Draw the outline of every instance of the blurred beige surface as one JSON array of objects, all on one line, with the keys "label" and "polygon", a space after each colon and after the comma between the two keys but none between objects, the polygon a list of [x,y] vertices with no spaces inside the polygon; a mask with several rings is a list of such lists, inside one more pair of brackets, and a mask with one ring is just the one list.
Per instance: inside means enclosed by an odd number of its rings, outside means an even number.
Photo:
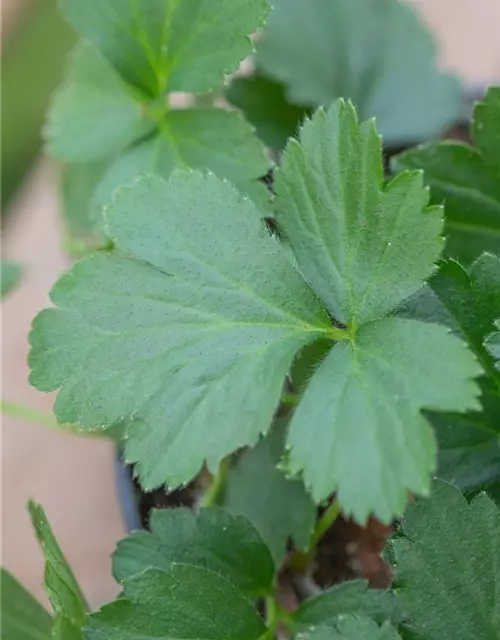
[{"label": "blurred beige surface", "polygon": [[[110,444],[99,440],[72,436],[6,416],[3,421],[2,482],[2,563],[37,595],[42,595],[43,562],[29,524],[24,504],[32,496],[44,505],[55,532],[91,604],[95,606],[113,596],[117,591],[110,575],[110,553],[124,532],[115,493],[113,449]],[[50,412],[53,398],[35,392],[27,383],[27,336],[31,319],[48,302],[47,291],[67,264],[60,247],[61,236],[53,170],[47,162],[42,162],[31,175],[17,201],[11,205],[15,209],[3,236],[5,255],[25,263],[25,271],[22,286],[8,298],[3,307],[3,397]],[[439,33],[442,64],[458,71],[473,86],[500,78],[500,0],[412,0]]]},{"label": "blurred beige surface", "polygon": [[[113,597],[117,590],[110,571],[110,555],[124,530],[115,492],[114,453],[111,443],[95,438],[78,437],[8,416],[2,418],[2,564],[19,578],[28,589],[42,598],[43,560],[32,532],[25,506],[26,501],[32,497],[44,506],[55,533],[91,604],[96,606]],[[36,392],[28,383],[27,352],[30,323],[35,314],[49,302],[47,292],[68,263],[62,252],[54,171],[48,162],[43,162],[33,172],[14,206],[3,236],[4,257],[16,258],[24,265],[22,285],[3,302],[2,317],[2,398],[51,413],[53,397]]]}]

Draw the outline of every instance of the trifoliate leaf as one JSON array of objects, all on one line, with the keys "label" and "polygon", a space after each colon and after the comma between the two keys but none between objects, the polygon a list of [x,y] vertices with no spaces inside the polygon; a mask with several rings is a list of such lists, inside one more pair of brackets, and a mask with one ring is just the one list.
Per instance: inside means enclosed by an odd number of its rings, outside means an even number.
[{"label": "trifoliate leaf", "polygon": [[55,538],[41,506],[31,501],[28,506],[34,528],[45,558],[45,588],[56,617],[67,618],[78,630],[85,622],[85,618],[88,607],[84,597],[70,567],[67,562]]},{"label": "trifoliate leaf", "polygon": [[405,169],[424,169],[426,183],[430,184],[432,201],[436,203],[445,203],[447,241],[446,253],[469,264],[485,250],[500,255],[500,88],[490,88],[484,102],[475,106],[471,133],[477,144],[477,150],[463,143],[453,142],[430,143],[406,152],[392,159],[391,166],[396,172]]},{"label": "trifoliate leaf", "polygon": [[177,0],[173,3],[162,0],[85,0],[60,0],[64,15],[77,31],[96,46],[127,82],[149,97],[157,97],[169,91],[206,92],[222,84],[224,76],[236,70],[241,60],[251,52],[252,48],[248,35],[257,30],[264,21],[268,8],[264,0]]},{"label": "trifoliate leaf", "polygon": [[268,146],[273,149],[283,149],[289,137],[296,135],[303,120],[310,113],[310,109],[290,104],[285,98],[285,87],[279,83],[260,75],[250,77],[236,77],[230,84],[226,93],[226,97],[231,103],[243,111],[247,120],[255,127],[257,135]]},{"label": "trifoliate leaf", "polygon": [[97,229],[97,213],[91,205],[97,185],[100,183],[110,164],[109,158],[89,163],[82,163],[70,164],[63,167],[61,179],[61,193],[64,217],[72,237],[91,237]]},{"label": "trifoliate leaf", "polygon": [[441,326],[396,318],[390,318],[369,323],[361,327],[352,341],[337,344],[315,372],[292,418],[288,440],[290,448],[288,468],[293,473],[302,471],[305,483],[316,501],[321,501],[334,491],[345,512],[352,515],[359,523],[364,523],[372,512],[381,522],[388,522],[405,507],[408,493],[426,494],[429,486],[429,475],[436,465],[436,446],[431,427],[421,413],[422,408],[440,411],[462,411],[479,408],[477,385],[471,380],[482,371],[464,343]]},{"label": "trifoliate leaf", "polygon": [[275,180],[277,220],[291,244],[302,272],[325,303],[336,320],[345,325],[358,326],[385,314],[421,287],[424,279],[431,275],[442,248],[442,220],[440,208],[427,208],[428,195],[420,172],[401,174],[384,187],[380,139],[371,120],[359,125],[354,106],[339,99],[327,112],[320,110],[301,128],[300,141],[290,140]]},{"label": "trifoliate leaf", "polygon": [[317,626],[297,636],[298,640],[401,640],[397,632],[389,623],[385,623],[381,628],[369,618],[353,615],[351,616],[342,616],[333,626]]},{"label": "trifoliate leaf", "polygon": [[437,480],[430,499],[416,501],[408,507],[403,522],[403,532],[407,538],[396,538],[393,542],[396,558],[397,596],[411,620],[410,626],[418,637],[427,640],[476,640],[480,638],[497,640],[500,627],[500,593],[498,587],[500,576],[500,510],[485,494],[481,494],[469,504],[455,487]]},{"label": "trifoliate leaf", "polygon": [[486,163],[490,165],[498,171],[500,171],[500,87],[489,87],[486,93],[484,100],[475,105],[473,120],[471,126],[471,133],[475,143]]},{"label": "trifoliate leaf", "polygon": [[252,129],[238,114],[221,109],[188,109],[171,111],[166,116],[159,133],[131,148],[114,163],[106,174],[97,189],[93,204],[99,208],[110,203],[114,192],[117,188],[132,182],[141,174],[153,174],[167,179],[175,168],[183,169],[190,168],[204,170],[208,169],[220,177],[227,178],[243,190],[267,172],[269,168],[269,162],[266,157],[264,147],[254,135]]},{"label": "trifoliate leaf", "polygon": [[435,136],[460,115],[461,101],[460,86],[456,78],[438,71],[436,63],[436,48],[432,36],[409,6],[395,0],[337,0],[330,2],[323,0],[273,0],[274,7],[264,29],[262,41],[258,43],[256,60],[259,71],[284,83],[291,103],[312,107],[330,104],[339,97],[350,98],[356,106],[361,118],[375,117],[386,144],[424,140]]},{"label": "trifoliate leaf", "polygon": [[357,580],[345,582],[330,588],[318,595],[305,600],[293,614],[293,626],[301,630],[315,626],[333,626],[340,617],[350,613],[369,617],[379,623],[387,621],[393,617],[396,606],[396,599],[390,592],[374,589],[369,589],[364,581]]},{"label": "trifoliate leaf", "polygon": [[487,336],[485,340],[484,345],[486,349],[490,355],[494,360],[496,369],[500,371],[500,319],[495,320],[495,325],[498,331],[492,333]]},{"label": "trifoliate leaf", "polygon": [[1,296],[2,300],[17,284],[21,276],[22,270],[21,266],[16,262],[9,260],[1,260],[0,268],[1,282]]},{"label": "trifoliate leaf", "polygon": [[223,457],[240,447],[255,443],[261,433],[266,433],[279,400],[284,379],[294,355],[304,344],[331,333],[331,322],[317,299],[289,262],[286,252],[268,232],[253,204],[237,192],[234,187],[211,174],[175,173],[168,183],[152,177],[119,192],[114,205],[109,210],[107,231],[119,250],[109,256],[102,253],[79,263],[55,285],[50,297],[58,308],[43,311],[34,322],[30,359],[32,384],[44,392],[62,387],[54,409],[60,422],[79,423],[84,430],[108,426],[124,418],[133,418],[126,434],[126,459],[136,463],[143,486],[148,490],[167,482],[172,488],[193,478],[205,459],[213,470]]},{"label": "trifoliate leaf", "polygon": [[1,636],[3,640],[51,640],[52,620],[50,616],[38,601],[6,570],[1,569],[0,573],[1,581],[1,601],[2,623]]},{"label": "trifoliate leaf", "polygon": [[272,427],[269,434],[254,447],[243,452],[231,469],[225,491],[225,507],[235,513],[241,513],[251,521],[271,550],[277,565],[280,564],[287,549],[288,542],[291,538],[300,550],[307,547],[313,530],[317,511],[301,480],[287,478],[277,467],[283,454],[285,435],[285,423],[279,422]]},{"label": "trifoliate leaf", "polygon": [[232,583],[216,573],[201,567],[177,563],[168,571],[150,569],[124,582],[124,593],[119,599],[103,607],[100,612],[90,616],[89,626],[86,632],[86,640],[171,640],[181,638],[185,640],[256,640],[266,629],[253,604],[243,596]]},{"label": "trifoliate leaf", "polygon": [[204,567],[224,576],[243,592],[253,596],[269,592],[274,579],[274,565],[270,552],[257,532],[246,518],[232,515],[220,508],[202,509],[197,518],[190,509],[179,508],[154,510],[150,519],[151,533],[137,532],[119,542],[117,549],[113,557],[113,572],[116,579],[121,582],[151,567],[168,570],[175,562],[187,563]]},{"label": "trifoliate leaf", "polygon": [[48,151],[51,155],[72,163],[94,161],[111,155],[119,151],[135,140],[154,130],[154,122],[147,117],[144,106],[134,99],[120,78],[96,50],[86,43],[79,43],[70,58],[67,80],[55,95],[48,117],[45,133]]}]

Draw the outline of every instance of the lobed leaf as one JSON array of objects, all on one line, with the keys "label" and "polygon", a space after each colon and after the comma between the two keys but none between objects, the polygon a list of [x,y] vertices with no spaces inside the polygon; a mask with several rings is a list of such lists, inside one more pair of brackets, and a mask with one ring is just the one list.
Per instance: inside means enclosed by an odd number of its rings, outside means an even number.
[{"label": "lobed leaf", "polygon": [[3,640],[51,640],[52,619],[43,607],[9,572],[2,568],[0,572],[1,584],[1,601],[2,623],[1,636]]},{"label": "lobed leaf", "polygon": [[318,595],[305,599],[293,615],[293,625],[301,630],[305,630],[309,627],[320,626],[334,627],[336,621],[343,617],[353,615],[360,615],[374,620],[380,624],[390,620],[394,614],[396,606],[396,600],[390,592],[367,588],[367,584],[360,580],[352,580],[333,586]]},{"label": "lobed leaf", "polygon": [[456,78],[438,70],[433,36],[410,7],[395,0],[274,0],[272,11],[263,32],[263,38],[257,45],[256,63],[259,72],[285,85],[287,96],[292,104],[310,107],[329,105],[340,96],[350,100],[355,104],[362,119],[375,117],[387,145],[433,138],[460,116],[460,84]]},{"label": "lobed leaf", "polygon": [[58,308],[43,311],[35,321],[31,335],[31,382],[42,391],[60,389],[54,409],[60,422],[79,423],[84,430],[109,426],[124,418],[132,418],[126,436],[126,458],[136,463],[143,487],[149,490],[166,482],[172,487],[188,481],[197,473],[205,459],[213,470],[221,459],[239,447],[255,443],[261,433],[267,432],[293,357],[304,344],[331,333],[330,321],[317,299],[288,261],[286,252],[268,232],[251,202],[213,175],[175,173],[168,183],[150,177],[118,193],[114,206],[109,209],[107,231],[119,250],[111,255],[100,254],[76,265],[53,289],[51,296]]},{"label": "lobed leaf", "polygon": [[91,614],[85,640],[159,640],[180,638],[188,640],[256,640],[266,630],[262,620],[250,601],[245,598],[231,582],[210,570],[187,564],[175,564],[168,571],[150,569],[125,581],[123,595],[115,601],[103,607],[99,613]]},{"label": "lobed leaf", "polygon": [[240,516],[234,516],[219,508],[202,509],[197,517],[187,508],[153,510],[149,525],[151,533],[142,531],[134,533],[120,542],[113,557],[113,573],[116,579],[121,582],[150,568],[169,570],[172,565],[179,562],[200,566],[211,570],[228,579],[241,591],[250,595],[264,594],[270,590],[274,577],[274,565],[270,552],[256,531],[246,519]]},{"label": "lobed leaf", "polygon": [[271,431],[252,448],[245,451],[239,456],[229,474],[224,499],[224,506],[231,512],[241,514],[250,520],[259,532],[271,551],[277,565],[282,563],[290,538],[299,549],[307,548],[313,529],[317,513],[316,507],[307,493],[301,480],[287,478],[277,467],[283,454],[286,434],[286,424],[282,421],[272,426]]},{"label": "lobed leaf", "polygon": [[169,91],[206,92],[222,84],[225,75],[236,70],[241,60],[252,51],[251,43],[247,35],[257,30],[263,22],[268,10],[264,0],[112,0],[61,0],[61,7],[66,18],[78,32],[95,45],[128,83],[150,98],[158,97]]},{"label": "lobed leaf", "polygon": [[153,120],[148,117],[143,105],[134,98],[118,75],[100,54],[87,43],[79,43],[70,56],[66,81],[54,96],[44,133],[47,143],[48,152],[55,157],[73,163],[88,162],[107,158],[153,130],[155,125]]},{"label": "lobed leaf", "polygon": [[416,501],[409,506],[403,520],[404,538],[396,538],[392,543],[396,555],[397,595],[410,619],[410,628],[417,636],[430,640],[456,640],[497,639],[500,626],[500,595],[498,589],[500,558],[500,510],[485,494],[481,494],[469,504],[456,488],[441,481],[436,481],[430,499]]},{"label": "lobed leaf", "polygon": [[424,169],[425,179],[431,189],[432,202],[439,203],[445,201],[446,227],[447,235],[446,254],[469,264],[484,251],[500,254],[500,182],[499,178],[500,164],[500,88],[492,87],[488,91],[484,102],[476,105],[471,130],[477,149],[463,143],[451,142],[433,142],[410,150],[392,159],[391,166],[394,171],[405,169]]},{"label": "lobed leaf", "polygon": [[198,169],[211,171],[220,177],[228,179],[244,191],[249,191],[252,182],[265,175],[269,168],[269,162],[266,157],[264,147],[253,134],[252,129],[238,114],[221,109],[187,109],[171,111],[166,115],[159,132],[129,149],[111,166],[96,189],[93,205],[99,209],[111,203],[114,192],[117,188],[130,183],[143,173],[166,178],[176,169]]},{"label": "lobed leaf", "polygon": [[397,632],[389,623],[384,623],[381,628],[368,617],[354,616],[341,616],[336,623],[330,627],[322,626],[313,627],[309,631],[299,635],[297,639],[304,640],[401,640]]},{"label": "lobed leaf", "polygon": [[380,139],[371,120],[358,125],[354,106],[339,100],[327,111],[320,110],[301,128],[299,141],[290,140],[276,175],[277,220],[290,242],[302,272],[338,322],[356,327],[385,314],[421,287],[424,279],[431,275],[442,248],[442,221],[440,208],[427,208],[428,195],[420,172],[401,174],[384,187]]},{"label": "lobed leaf", "polygon": [[360,328],[352,342],[343,342],[336,344],[314,374],[292,418],[288,442],[290,449],[287,466],[291,473],[302,472],[305,483],[316,501],[324,500],[334,490],[345,513],[353,515],[356,521],[364,523],[372,512],[381,522],[388,522],[405,507],[408,493],[427,494],[431,475],[436,463],[436,445],[430,425],[420,412],[424,408],[440,411],[460,411],[479,409],[477,385],[471,379],[481,374],[481,369],[463,343],[444,327],[396,318],[367,323]]}]

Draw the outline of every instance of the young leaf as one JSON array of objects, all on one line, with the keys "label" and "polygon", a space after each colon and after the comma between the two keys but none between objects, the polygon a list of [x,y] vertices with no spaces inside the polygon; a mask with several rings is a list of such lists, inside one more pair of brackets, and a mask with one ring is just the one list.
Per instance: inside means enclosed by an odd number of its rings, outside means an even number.
[{"label": "young leaf", "polygon": [[268,9],[264,0],[177,0],[173,3],[162,0],[85,0],[61,0],[62,10],[72,26],[97,47],[127,82],[149,97],[158,97],[169,91],[206,92],[222,84],[225,75],[236,70],[241,60],[251,52],[252,46],[247,34],[251,34],[262,25]]},{"label": "young leaf", "polygon": [[55,538],[41,506],[30,500],[28,506],[32,522],[46,561],[45,570],[45,588],[56,617],[67,618],[78,630],[85,622],[85,618],[88,606],[72,572]]},{"label": "young leaf", "polygon": [[1,602],[2,624],[1,634],[2,640],[51,640],[52,618],[38,601],[5,569],[0,569],[1,583]]},{"label": "young leaf", "polygon": [[295,136],[304,118],[310,113],[310,109],[290,104],[286,99],[285,86],[261,75],[255,75],[251,77],[235,77],[227,89],[226,96],[229,102],[243,111],[247,120],[255,127],[257,135],[269,148],[279,150],[284,147],[289,137]]},{"label": "young leaf", "polygon": [[1,296],[2,300],[17,284],[21,276],[22,269],[18,263],[8,260],[2,260],[0,265],[1,275]]},{"label": "young leaf", "polygon": [[500,510],[485,494],[481,494],[469,504],[456,488],[446,483],[437,480],[430,499],[416,501],[408,507],[403,522],[403,532],[407,538],[397,538],[392,542],[396,555],[397,595],[411,620],[410,627],[418,636],[430,640],[460,640],[497,639],[500,626],[500,594],[498,587],[500,560]]},{"label": "young leaf", "polygon": [[496,369],[500,371],[500,319],[497,319],[494,323],[498,331],[492,333],[487,336],[485,340],[484,345],[487,351],[494,360]]},{"label": "young leaf", "polygon": [[274,577],[274,566],[271,554],[257,532],[245,518],[232,515],[220,508],[202,509],[197,517],[188,509],[158,509],[153,511],[150,520],[151,533],[141,531],[134,533],[120,542],[113,557],[113,572],[116,579],[121,582],[141,572],[150,567],[167,570],[176,562],[187,563],[207,568],[225,577],[243,592],[253,596],[267,593],[272,585]]},{"label": "young leaf", "polygon": [[313,627],[309,631],[299,635],[297,640],[401,640],[397,632],[389,623],[384,623],[381,628],[369,618],[351,615],[353,616],[343,616],[334,624],[328,627],[322,626]]},{"label": "young leaf", "polygon": [[432,201],[438,203],[445,202],[447,240],[446,253],[469,264],[484,251],[500,254],[500,103],[498,99],[500,88],[490,88],[483,103],[476,104],[471,132],[477,144],[477,150],[463,143],[451,142],[433,142],[406,152],[392,159],[391,166],[395,172],[404,169],[424,169],[426,182],[430,185]]},{"label": "young leaf", "polygon": [[360,580],[344,582],[328,589],[318,595],[305,600],[293,615],[293,626],[300,630],[315,626],[322,626],[333,627],[336,621],[347,614],[355,614],[368,617],[379,623],[389,621],[394,615],[396,604],[396,600],[390,592],[367,588],[367,584]]},{"label": "young leaf", "polygon": [[136,463],[142,484],[147,490],[168,483],[171,488],[188,481],[198,472],[205,458],[213,470],[221,459],[239,447],[255,443],[261,433],[267,431],[293,357],[303,345],[333,331],[326,312],[288,260],[285,250],[269,235],[254,206],[230,185],[211,174],[175,173],[168,183],[149,177],[118,193],[114,206],[109,209],[107,231],[119,250],[110,255],[100,254],[76,265],[54,288],[50,297],[59,308],[44,310],[35,321],[31,336],[31,382],[45,392],[61,387],[54,410],[60,422],[79,423],[83,429],[101,428],[133,415],[126,437],[126,458]]},{"label": "young leaf", "polygon": [[320,109],[300,130],[300,142],[290,140],[283,157],[282,166],[276,174],[277,220],[290,242],[302,271],[338,322],[355,326],[379,318],[421,287],[424,279],[431,275],[442,248],[442,220],[440,208],[427,209],[428,195],[420,172],[401,174],[384,187],[380,139],[371,120],[359,125],[354,107],[340,99],[326,112]]},{"label": "young leaf", "polygon": [[84,640],[83,630],[70,619],[61,615],[56,615],[53,623],[51,640]]},{"label": "young leaf", "polygon": [[92,161],[108,157],[124,148],[130,143],[152,131],[155,125],[153,121],[147,117],[144,106],[134,99],[120,78],[96,50],[86,43],[79,43],[70,57],[67,81],[55,95],[48,117],[45,133],[48,151],[52,155],[71,163]]},{"label": "young leaf", "polygon": [[288,442],[290,448],[288,467],[292,473],[303,471],[304,480],[316,501],[322,501],[334,490],[344,511],[363,524],[372,512],[381,522],[388,522],[405,507],[408,492],[423,494],[428,492],[430,472],[435,468],[436,448],[431,427],[421,413],[422,408],[444,411],[462,411],[479,408],[477,386],[471,379],[481,373],[481,369],[463,343],[444,327],[396,318],[370,322],[360,328],[352,342],[343,342],[336,344],[314,374],[292,418]]},{"label": "young leaf", "polygon": [[205,170],[210,170],[221,178],[227,178],[244,191],[254,181],[267,173],[269,166],[264,147],[254,135],[252,129],[238,114],[221,109],[188,109],[171,111],[166,115],[159,132],[145,141],[131,148],[116,161],[105,175],[95,194],[94,205],[99,208],[110,203],[116,188],[132,182],[141,174],[151,174],[167,179],[175,168],[183,169],[190,168]]},{"label": "young leaf", "polygon": [[500,172],[500,87],[489,87],[486,93],[484,100],[475,106],[473,119],[471,125],[471,133],[477,147],[480,151],[485,162]]},{"label": "young leaf", "polygon": [[168,571],[150,569],[125,581],[123,594],[119,599],[103,607],[99,613],[91,614],[85,640],[159,640],[179,638],[186,640],[255,640],[266,630],[262,620],[250,601],[245,598],[232,583],[216,573],[201,567],[175,563]]},{"label": "young leaf", "polygon": [[339,97],[350,98],[356,106],[362,118],[376,117],[386,144],[423,140],[437,135],[460,115],[460,85],[456,78],[438,71],[436,63],[436,48],[432,36],[409,6],[396,0],[337,0],[331,3],[320,0],[273,0],[274,8],[264,29],[262,41],[258,43],[256,60],[259,72],[285,84],[290,102],[311,107],[330,104]]},{"label": "young leaf", "polygon": [[226,487],[224,504],[229,511],[242,514],[252,522],[270,549],[277,565],[280,564],[286,551],[288,540],[291,539],[299,549],[307,548],[314,525],[317,511],[315,506],[300,480],[288,479],[277,467],[283,454],[286,431],[284,423],[276,423],[268,434],[254,447],[243,452],[231,469]]}]

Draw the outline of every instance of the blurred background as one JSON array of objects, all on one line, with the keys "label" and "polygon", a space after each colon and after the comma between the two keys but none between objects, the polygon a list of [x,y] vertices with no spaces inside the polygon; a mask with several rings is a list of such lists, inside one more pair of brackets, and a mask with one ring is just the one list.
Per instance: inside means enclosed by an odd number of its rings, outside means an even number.
[{"label": "blurred background", "polygon": [[[2,303],[2,397],[50,413],[54,398],[34,392],[27,383],[28,332],[31,320],[37,312],[48,303],[48,290],[70,261],[63,250],[56,179],[57,167],[43,156],[41,130],[50,97],[63,77],[65,57],[76,37],[58,14],[57,0],[2,0],[2,76],[1,150],[2,254],[23,264],[22,284]],[[4,416],[2,427],[2,563],[32,592],[43,600],[43,563],[25,509],[26,500],[31,496],[43,504],[62,547],[93,607],[114,596],[117,590],[110,572],[110,555],[118,538],[125,534],[116,494],[114,449],[109,442],[65,434],[20,417]],[[456,71],[462,79],[466,91],[479,96],[487,84],[500,83],[500,0],[411,0],[436,35],[442,67]]]}]

